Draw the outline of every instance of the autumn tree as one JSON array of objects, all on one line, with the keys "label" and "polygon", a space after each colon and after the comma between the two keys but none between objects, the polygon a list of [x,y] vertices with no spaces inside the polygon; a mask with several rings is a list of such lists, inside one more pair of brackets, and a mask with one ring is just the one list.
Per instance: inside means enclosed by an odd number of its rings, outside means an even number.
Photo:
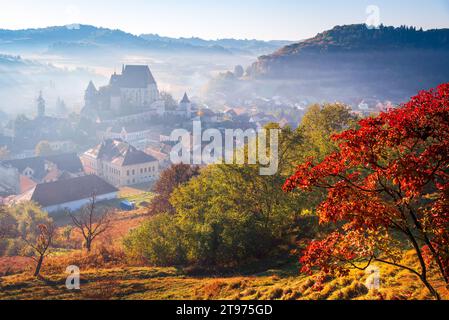
[{"label": "autumn tree", "polygon": [[[350,268],[366,269],[372,262],[383,263],[407,270],[417,276],[437,300],[441,297],[429,280],[429,271],[438,274],[445,283],[449,283],[449,96],[449,84],[443,84],[434,90],[424,91],[399,108],[359,122],[359,127],[333,136],[333,140],[339,143],[339,149],[316,164],[313,159],[299,166],[296,173],[284,184],[284,191],[292,191],[297,188],[309,191],[318,188],[327,190],[327,196],[317,209],[321,224],[334,223],[337,229],[322,240],[311,241],[301,257],[302,272],[312,272],[316,267],[327,273],[347,273]],[[407,246],[415,252],[419,267],[402,263],[404,239]]]},{"label": "autumn tree", "polygon": [[34,242],[40,232],[38,226],[51,224],[52,220],[47,213],[34,203],[30,202],[21,202],[21,203],[0,209],[0,227],[3,231],[0,240],[0,255],[9,255],[13,256],[20,255],[28,256],[34,254],[33,250],[27,244],[25,240],[32,242]]},{"label": "autumn tree", "polygon": [[78,215],[70,213],[75,228],[79,230],[84,239],[84,245],[87,251],[87,252],[91,252],[92,246],[93,241],[99,236],[108,230],[110,226],[110,215],[108,211],[101,209],[97,207],[97,199],[96,194],[92,194],[90,201],[88,205],[81,209],[81,211]]},{"label": "autumn tree", "polygon": [[174,165],[162,172],[159,179],[155,185],[154,190],[157,194],[157,195],[153,200],[150,207],[150,214],[167,213],[174,213],[174,209],[170,203],[169,200],[172,193],[175,189],[183,184],[187,183],[191,178],[197,176],[199,173],[199,167],[182,164]]},{"label": "autumn tree", "polygon": [[37,237],[33,239],[26,237],[24,239],[28,245],[32,248],[33,252],[32,258],[36,261],[36,266],[34,274],[35,278],[39,276],[45,257],[47,257],[50,252],[51,247],[55,236],[55,226],[51,223],[44,224],[39,224],[38,229]]},{"label": "autumn tree", "polygon": [[54,152],[49,142],[47,141],[42,141],[38,143],[35,149],[35,152],[36,156],[48,156],[53,154]]}]

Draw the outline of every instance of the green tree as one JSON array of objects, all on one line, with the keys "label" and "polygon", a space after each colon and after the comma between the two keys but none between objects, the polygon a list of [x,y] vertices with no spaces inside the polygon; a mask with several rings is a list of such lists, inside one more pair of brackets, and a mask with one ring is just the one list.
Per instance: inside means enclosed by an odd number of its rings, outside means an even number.
[{"label": "green tree", "polygon": [[304,145],[302,151],[305,156],[309,157],[313,157],[317,159],[322,159],[327,155],[337,150],[337,144],[330,139],[332,134],[338,133],[355,126],[356,125],[357,117],[353,116],[349,107],[342,104],[336,103],[334,104],[325,104],[321,106],[317,104],[310,106],[307,112],[304,116],[300,125],[300,129],[304,136]]},{"label": "green tree", "polygon": [[29,246],[27,246],[27,242],[33,243],[37,238],[39,234],[39,225],[51,225],[52,219],[38,206],[31,202],[25,202],[6,208],[0,208],[0,227],[2,235],[0,238],[0,255],[17,255],[21,254],[32,257],[33,253]]},{"label": "green tree", "polygon": [[7,209],[6,207],[2,206],[0,206],[0,240],[16,236],[17,232],[17,221]]},{"label": "green tree", "polygon": [[161,214],[154,217],[135,230],[131,231],[130,235],[124,240],[124,245],[125,251],[129,257],[152,265],[165,266],[182,265],[186,263],[186,248],[185,244],[179,236],[180,230],[175,217],[170,214]]},{"label": "green tree", "polygon": [[138,256],[140,255],[152,264],[168,265],[172,260],[161,260],[161,256],[175,257],[177,262],[207,266],[226,266],[231,267],[240,266],[255,260],[268,257],[271,253],[278,253],[280,245],[290,244],[291,236],[297,232],[295,226],[300,218],[298,214],[298,207],[303,200],[299,193],[284,194],[282,187],[286,177],[293,172],[291,163],[295,161],[295,146],[301,145],[302,139],[299,133],[288,128],[280,134],[279,153],[279,173],[273,176],[261,176],[258,165],[213,165],[202,170],[199,176],[193,178],[187,183],[181,185],[171,193],[170,203],[176,211],[172,218],[153,218],[142,227],[134,231],[126,241],[128,252]]}]

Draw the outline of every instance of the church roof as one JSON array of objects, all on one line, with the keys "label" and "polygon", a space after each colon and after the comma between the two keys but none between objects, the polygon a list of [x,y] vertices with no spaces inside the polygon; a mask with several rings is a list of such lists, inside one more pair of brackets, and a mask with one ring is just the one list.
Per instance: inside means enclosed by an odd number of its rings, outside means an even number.
[{"label": "church roof", "polygon": [[157,84],[148,66],[144,65],[127,65],[124,69],[122,74],[120,75],[115,74],[111,76],[110,85],[122,88],[146,88],[150,85]]},{"label": "church roof", "polygon": [[181,99],[181,103],[190,103],[190,101],[187,95],[187,93],[185,93],[182,100]]}]

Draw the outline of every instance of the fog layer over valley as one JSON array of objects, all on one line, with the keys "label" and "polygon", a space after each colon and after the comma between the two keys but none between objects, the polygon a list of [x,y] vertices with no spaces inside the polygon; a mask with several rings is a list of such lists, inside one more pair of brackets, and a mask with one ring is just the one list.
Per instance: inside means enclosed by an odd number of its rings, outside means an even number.
[{"label": "fog layer over valley", "polygon": [[256,104],[264,104],[305,108],[312,103],[341,101],[355,108],[367,104],[371,108],[381,105],[401,103],[419,90],[428,89],[446,81],[449,73],[449,29],[425,30],[412,27],[380,27],[372,30],[363,25],[338,26],[307,40],[295,42],[224,39],[214,40],[205,40],[197,38],[170,38],[152,34],[135,35],[119,31],[83,25],[65,26],[13,31],[0,29],[0,80],[0,107],[2,111],[13,114],[34,112],[34,100],[42,89],[50,113],[57,113],[56,100],[63,99],[69,111],[79,111],[83,106],[84,91],[91,79],[97,86],[106,85],[114,72],[120,73],[123,65],[129,64],[148,65],[157,81],[159,90],[168,92],[177,100],[186,92],[195,100],[199,100],[212,108],[235,107],[251,108]]},{"label": "fog layer over valley", "polygon": [[69,111],[79,111],[83,106],[84,91],[90,80],[101,86],[107,84],[112,73],[121,71],[122,64],[146,64],[150,66],[161,90],[170,92],[178,99],[186,90],[193,96],[200,95],[205,85],[219,73],[232,69],[237,65],[247,66],[254,62],[259,55],[271,53],[289,42],[285,41],[268,42],[252,40],[239,40],[229,39],[213,41],[191,38],[174,39],[153,35],[136,36],[119,30],[113,30],[81,25],[21,30],[0,30],[0,110],[9,114],[31,113],[35,110],[34,103],[41,89],[47,101],[49,114],[58,114],[56,103],[59,97],[65,102]]},{"label": "fog layer over valley", "polygon": [[364,101],[373,104],[387,100],[399,103],[405,101],[416,92],[434,87],[448,80],[449,70],[449,29],[423,31],[422,29],[403,27],[398,28],[382,26],[373,30],[363,25],[337,26],[337,27],[319,34],[315,37],[298,43],[286,46],[272,54],[262,56],[248,68],[244,77],[237,78],[231,75],[219,77],[210,83],[209,92],[214,93],[226,101],[246,100],[259,96],[271,97],[276,95],[307,103],[340,101],[355,107]]}]

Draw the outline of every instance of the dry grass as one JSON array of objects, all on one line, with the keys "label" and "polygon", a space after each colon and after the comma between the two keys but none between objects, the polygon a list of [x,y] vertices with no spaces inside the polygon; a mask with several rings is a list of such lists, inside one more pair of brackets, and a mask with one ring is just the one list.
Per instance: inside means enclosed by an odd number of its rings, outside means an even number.
[{"label": "dry grass", "polygon": [[32,267],[34,261],[30,258],[24,257],[0,257],[0,276],[4,276],[7,275],[20,273],[24,272],[28,270]]},{"label": "dry grass", "polygon": [[[279,276],[275,274],[262,276],[209,278],[205,277],[189,277],[179,270],[172,268],[124,267],[111,267],[103,269],[88,269],[87,264],[85,268],[81,268],[81,291],[68,291],[65,287],[66,274],[64,272],[56,273],[56,269],[47,268],[44,274],[46,281],[34,279],[29,273],[3,277],[0,282],[0,299],[86,299],[90,300],[101,299],[141,299],[164,300],[175,299],[198,300],[216,299],[235,300],[272,300],[276,299],[285,300],[310,300],[331,299],[342,300],[351,299],[360,300],[433,299],[424,287],[411,275],[381,265],[382,282],[380,291],[369,291],[364,284],[367,276],[362,272],[356,270],[346,277],[332,278],[320,288],[316,287],[313,277],[301,275],[291,275]],[[449,292],[436,282],[445,298],[449,300]]]},{"label": "dry grass", "polygon": [[[33,278],[31,272],[33,265],[32,260],[22,257],[0,258],[0,299],[84,299],[88,300],[121,299],[141,299],[164,300],[176,299],[195,300],[219,299],[230,300],[345,300],[349,299],[362,300],[408,300],[412,299],[421,300],[432,299],[427,290],[414,275],[391,266],[379,265],[381,277],[381,287],[379,291],[369,291],[365,284],[368,275],[362,271],[354,270],[347,276],[334,278],[326,277],[322,285],[318,285],[314,276],[299,275],[296,267],[288,266],[280,270],[270,270],[253,276],[217,277],[195,277],[174,268],[154,268],[132,265],[126,259],[120,247],[122,237],[146,219],[144,209],[120,214],[116,216],[110,231],[97,242],[94,251],[90,254],[77,250],[60,251],[46,260],[43,269],[44,280]],[[81,291],[68,291],[65,286],[66,277],[65,270],[68,265],[77,265],[81,270]],[[443,298],[449,299],[449,293],[444,284],[436,279],[431,279],[436,288],[442,293]],[[417,264],[412,254],[405,254],[404,263],[408,265]],[[74,231],[68,241],[80,241],[79,236]]]}]

